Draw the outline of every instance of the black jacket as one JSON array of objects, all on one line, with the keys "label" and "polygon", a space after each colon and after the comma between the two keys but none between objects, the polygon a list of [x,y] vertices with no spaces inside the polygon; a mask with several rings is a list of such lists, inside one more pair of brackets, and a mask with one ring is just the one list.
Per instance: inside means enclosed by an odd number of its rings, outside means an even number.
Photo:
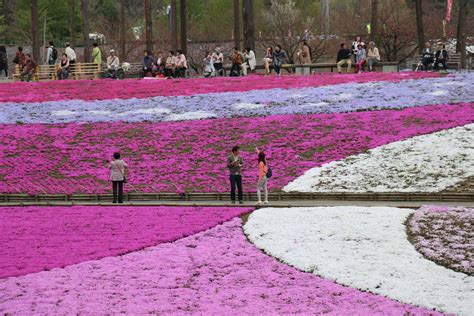
[{"label": "black jacket", "polygon": [[350,59],[351,53],[352,52],[348,49],[347,48],[343,49],[340,49],[337,55],[337,62],[338,62],[343,59]]},{"label": "black jacket", "polygon": [[443,49],[444,50],[437,50],[435,56],[436,59],[439,60],[448,60],[448,54],[447,50]]}]

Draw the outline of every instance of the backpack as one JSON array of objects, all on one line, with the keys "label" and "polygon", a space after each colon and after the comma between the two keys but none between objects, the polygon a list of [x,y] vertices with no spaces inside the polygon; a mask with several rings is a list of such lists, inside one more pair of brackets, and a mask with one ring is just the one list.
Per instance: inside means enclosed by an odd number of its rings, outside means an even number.
[{"label": "backpack", "polygon": [[52,48],[52,52],[51,59],[54,61],[56,61],[58,57],[58,52],[56,48],[54,47]]},{"label": "backpack", "polygon": [[269,166],[267,169],[266,177],[269,178],[273,177],[272,176],[272,170]]}]

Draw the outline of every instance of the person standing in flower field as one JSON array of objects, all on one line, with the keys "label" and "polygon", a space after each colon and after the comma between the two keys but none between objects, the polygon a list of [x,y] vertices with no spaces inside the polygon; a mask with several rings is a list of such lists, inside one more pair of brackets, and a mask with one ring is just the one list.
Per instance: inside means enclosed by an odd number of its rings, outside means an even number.
[{"label": "person standing in flower field", "polygon": [[267,165],[266,157],[264,152],[259,150],[256,146],[255,148],[258,156],[258,165],[257,169],[258,173],[257,192],[258,201],[257,203],[258,205],[262,204],[261,196],[261,192],[262,188],[264,192],[264,204],[268,204],[268,197],[267,180],[268,182],[267,175],[269,169]]},{"label": "person standing in flower field", "polygon": [[241,171],[243,164],[243,159],[239,156],[240,147],[235,145],[232,149],[232,153],[227,157],[227,166],[230,172],[231,194],[231,198],[232,204],[235,204],[236,194],[235,190],[237,185],[238,193],[238,199],[240,204],[243,204],[242,178],[242,171]]},{"label": "person standing in flower field", "polygon": [[123,203],[123,184],[126,183],[125,168],[129,166],[123,161],[119,158],[121,157],[120,153],[116,152],[113,156],[112,160],[109,165],[109,169],[111,170],[110,180],[112,181],[113,197],[113,203]]}]

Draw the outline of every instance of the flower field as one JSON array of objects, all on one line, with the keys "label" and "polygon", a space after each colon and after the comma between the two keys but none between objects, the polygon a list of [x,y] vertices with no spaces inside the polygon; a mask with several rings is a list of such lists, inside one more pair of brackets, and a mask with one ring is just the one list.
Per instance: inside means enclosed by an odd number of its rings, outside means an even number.
[{"label": "flower field", "polygon": [[412,242],[417,250],[427,258],[442,265],[457,271],[463,272],[471,276],[474,276],[474,209],[461,207],[455,208],[435,206],[427,206],[414,213],[408,222],[408,227]]},{"label": "flower field", "polygon": [[[235,218],[208,230],[170,243],[163,243],[122,256],[108,257],[39,273],[0,279],[0,312],[23,314],[103,314],[112,311],[134,314],[156,313],[201,314],[247,314],[257,312],[265,314],[309,313],[314,314],[326,313],[339,314],[353,313],[398,315],[407,313],[421,315],[436,314],[429,310],[398,302],[381,296],[363,292],[302,272],[278,262],[264,254],[249,243],[243,233],[240,218]],[[52,235],[63,234],[61,225],[47,227],[44,221],[38,221],[38,228],[29,235],[16,236],[25,241],[42,236],[46,230]],[[200,224],[194,225],[189,210],[175,209],[158,215],[165,222],[175,222],[169,216],[175,217],[177,213],[185,217],[191,226],[185,229],[188,233]],[[219,209],[200,221],[206,226],[222,220],[223,216],[232,216],[241,212],[234,209]],[[112,214],[123,220],[131,213],[138,214],[144,212],[140,217],[148,216],[152,209],[134,208],[120,216],[114,209]],[[100,223],[89,228],[89,236],[99,235],[115,228],[102,227]],[[87,210],[74,208],[67,213],[101,212],[96,209]],[[47,208],[37,215],[66,211]],[[67,255],[69,251],[65,248],[57,254]],[[207,214],[207,210],[201,210],[197,214]],[[103,213],[109,213],[109,208],[104,208]],[[107,250],[108,243],[101,243]],[[77,224],[83,223],[81,218]]]},{"label": "flower field", "polygon": [[[264,150],[274,174],[268,184],[271,191],[312,192],[439,192],[461,185],[473,177],[474,73],[459,73],[443,76],[433,73],[410,72],[303,76],[220,78],[176,80],[106,80],[0,84],[0,194],[110,194],[108,162],[114,152],[119,151],[129,167],[125,192],[228,192],[229,186],[226,158],[234,144],[242,147],[244,192],[255,192],[257,176],[255,145]],[[88,206],[0,206],[0,314],[227,314],[435,315],[444,313],[466,315],[472,313],[473,208],[426,206],[418,210],[392,207],[321,207],[279,208],[167,206]]]}]

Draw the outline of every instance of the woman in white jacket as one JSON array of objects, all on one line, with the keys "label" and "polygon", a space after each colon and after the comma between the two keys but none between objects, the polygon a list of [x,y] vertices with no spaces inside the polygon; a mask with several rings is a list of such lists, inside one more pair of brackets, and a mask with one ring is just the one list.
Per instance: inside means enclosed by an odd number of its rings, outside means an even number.
[{"label": "woman in white jacket", "polygon": [[254,51],[250,48],[245,48],[244,51],[244,57],[245,61],[242,65],[241,68],[242,66],[243,75],[247,75],[247,68],[250,68],[250,72],[254,72],[256,67],[256,57]]}]

